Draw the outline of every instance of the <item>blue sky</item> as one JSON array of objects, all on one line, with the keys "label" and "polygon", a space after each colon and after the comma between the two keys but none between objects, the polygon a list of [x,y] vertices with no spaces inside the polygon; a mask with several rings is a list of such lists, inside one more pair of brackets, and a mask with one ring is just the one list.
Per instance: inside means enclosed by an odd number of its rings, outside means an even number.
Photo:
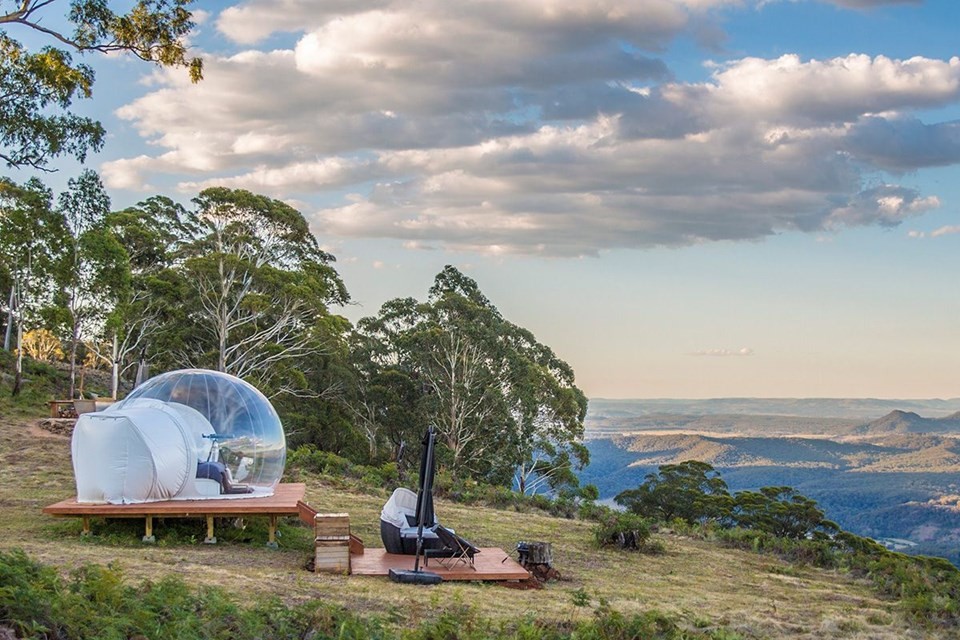
[{"label": "blue sky", "polygon": [[[207,185],[226,184],[283,198],[303,210],[323,245],[332,251],[356,304],[342,310],[352,320],[374,313],[386,298],[424,295],[443,264],[454,264],[474,278],[506,317],[528,328],[575,367],[579,384],[592,397],[826,396],[957,397],[960,374],[960,64],[957,38],[960,4],[952,0],[593,0],[462,0],[249,0],[237,3],[199,2],[195,50],[206,59],[206,80],[192,87],[183,71],[158,71],[124,59],[99,59],[96,93],[82,108],[102,119],[111,135],[103,152],[87,162],[102,173],[118,207],[162,191],[185,202]],[[77,169],[65,162],[56,182]]]}]

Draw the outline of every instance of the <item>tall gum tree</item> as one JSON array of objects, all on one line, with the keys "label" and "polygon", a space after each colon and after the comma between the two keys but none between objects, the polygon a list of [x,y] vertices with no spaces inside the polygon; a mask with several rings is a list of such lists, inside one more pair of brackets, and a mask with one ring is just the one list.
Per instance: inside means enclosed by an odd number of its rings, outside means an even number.
[{"label": "tall gum tree", "polygon": [[66,326],[70,369],[69,397],[74,397],[77,389],[76,378],[78,347],[84,339],[93,339],[102,332],[104,323],[129,288],[130,274],[129,256],[105,222],[110,208],[110,201],[97,174],[89,170],[68,181],[68,190],[60,195],[59,206],[67,226],[68,247],[57,270],[61,324]]},{"label": "tall gum tree", "polygon": [[[66,249],[66,226],[61,214],[53,209],[53,194],[39,180],[33,179],[21,186],[7,179],[0,179],[0,258],[10,286],[7,313],[7,337],[16,329],[16,347],[14,395],[19,394],[22,383],[23,361],[23,340],[26,327],[39,326],[42,310],[52,304],[54,267]],[[9,341],[4,346],[10,348]]]},{"label": "tall gum tree", "polygon": [[[75,62],[72,54],[103,53],[126,53],[148,62],[167,67],[185,67],[194,83],[202,78],[202,60],[188,55],[187,36],[194,25],[188,7],[193,0],[139,0],[133,4],[100,0],[0,0],[0,159],[8,166],[48,170],[51,159],[64,155],[72,156],[83,162],[89,151],[99,151],[106,133],[99,122],[70,112],[74,99],[92,97],[95,74],[89,65]],[[33,52],[15,37],[29,34],[36,39],[48,41],[48,45]],[[57,7],[66,22],[65,29],[55,29]],[[110,5],[124,5],[129,9],[124,13],[115,11]]]},{"label": "tall gum tree", "polygon": [[[394,370],[421,384],[420,406],[423,415],[435,426],[442,446],[441,459],[455,472],[506,484],[513,479],[520,490],[530,490],[546,481],[555,487],[561,482],[577,484],[571,469],[588,461],[582,442],[586,398],[575,385],[572,369],[526,330],[507,321],[480,290],[475,281],[448,265],[436,278],[425,303],[409,298],[385,302],[378,315],[358,322],[356,340],[366,344],[371,359],[381,371]],[[361,376],[361,384],[369,384],[377,378],[369,373]]]},{"label": "tall gum tree", "polygon": [[197,236],[184,246],[183,274],[191,295],[185,311],[190,323],[198,329],[196,339],[186,341],[181,356],[182,364],[203,365],[251,380],[272,393],[307,393],[296,381],[303,380],[297,365],[322,352],[328,305],[348,303],[349,299],[345,286],[331,264],[335,257],[321,250],[301,213],[280,201],[243,190],[210,187],[195,197]]},{"label": "tall gum tree", "polygon": [[157,339],[174,315],[177,304],[176,285],[179,279],[174,271],[184,243],[195,236],[197,230],[184,207],[166,197],[154,196],[126,209],[110,213],[105,220],[106,225],[124,248],[129,256],[130,274],[130,286],[123,291],[105,324],[105,349],[97,354],[112,367],[112,397],[118,397],[121,378],[135,367],[145,366]]}]

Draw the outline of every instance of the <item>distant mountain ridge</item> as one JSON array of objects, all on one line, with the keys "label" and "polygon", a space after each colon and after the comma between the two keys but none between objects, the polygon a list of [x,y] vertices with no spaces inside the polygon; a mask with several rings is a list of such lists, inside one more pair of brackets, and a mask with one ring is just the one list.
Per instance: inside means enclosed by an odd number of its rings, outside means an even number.
[{"label": "distant mountain ridge", "polygon": [[851,432],[858,435],[874,435],[920,433],[934,434],[955,433],[960,434],[960,411],[942,417],[934,418],[928,418],[911,411],[905,411],[897,409],[880,418],[855,429]]},{"label": "distant mountain ridge", "polygon": [[944,399],[885,399],[863,398],[727,398],[705,399],[616,399],[590,398],[588,417],[626,418],[660,414],[683,414],[697,416],[724,414],[735,415],[772,415],[819,418],[835,418],[875,420],[897,410],[933,417],[943,417],[960,412],[960,398]]},{"label": "distant mountain ridge", "polygon": [[712,436],[689,434],[648,435],[640,433],[608,438],[612,445],[625,452],[619,463],[629,467],[651,468],[664,464],[673,464],[692,459],[707,462],[716,467],[729,469],[746,467],[787,468],[826,468],[848,471],[935,471],[943,473],[960,473],[960,439],[935,435],[920,436],[889,432],[882,434],[837,440],[819,438]]}]

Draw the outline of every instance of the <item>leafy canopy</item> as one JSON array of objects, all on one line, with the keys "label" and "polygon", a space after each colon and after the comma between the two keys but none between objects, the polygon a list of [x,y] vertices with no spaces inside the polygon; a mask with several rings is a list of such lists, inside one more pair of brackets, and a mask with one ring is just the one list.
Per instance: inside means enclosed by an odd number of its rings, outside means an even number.
[{"label": "leafy canopy", "polygon": [[667,522],[679,517],[691,524],[704,520],[717,519],[728,513],[730,496],[726,484],[712,466],[700,461],[690,460],[675,464],[661,465],[657,473],[647,475],[645,481],[638,488],[624,491],[615,497],[616,502],[633,512]]},{"label": "leafy canopy", "polygon": [[[371,453],[377,451],[380,440],[387,438],[394,444],[401,437],[397,428],[404,419],[419,419],[412,429],[421,433],[427,422],[437,427],[440,460],[454,472],[505,484],[513,477],[522,490],[527,482],[546,482],[556,489],[558,484],[577,484],[571,468],[585,463],[589,454],[581,444],[587,399],[575,384],[572,368],[526,330],[508,321],[480,290],[476,282],[449,265],[437,275],[425,303],[406,297],[385,302],[378,315],[360,320],[353,338],[357,376],[356,395],[351,401],[353,412],[366,434]],[[407,443],[416,442],[416,433],[406,433]]]},{"label": "leafy canopy", "polygon": [[[188,57],[186,37],[194,25],[187,7],[193,0],[138,0],[127,13],[116,13],[107,0],[72,0],[69,4],[55,0],[0,0],[0,159],[10,167],[30,167],[46,171],[52,158],[67,155],[84,161],[88,152],[102,149],[105,132],[100,122],[69,112],[75,98],[91,98],[95,76],[91,66],[75,62],[71,54],[127,52],[142,60],[169,67],[186,67],[194,83],[202,78],[202,59]],[[34,51],[10,35],[15,28],[22,33],[29,31],[54,43]],[[72,31],[54,29],[49,9],[56,5],[67,7],[66,20]]]}]

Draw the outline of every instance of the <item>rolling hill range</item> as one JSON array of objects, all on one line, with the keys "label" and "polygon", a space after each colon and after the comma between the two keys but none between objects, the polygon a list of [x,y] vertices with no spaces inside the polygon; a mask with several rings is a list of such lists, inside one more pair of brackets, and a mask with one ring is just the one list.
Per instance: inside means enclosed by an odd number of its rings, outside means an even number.
[{"label": "rolling hill range", "polygon": [[912,411],[928,416],[939,417],[960,411],[960,398],[944,399],[873,399],[851,398],[728,398],[706,399],[613,399],[591,398],[590,403],[590,417],[634,417],[655,414],[684,414],[702,416],[722,414],[733,415],[774,415],[819,418],[848,418],[858,420],[870,420],[878,418],[894,410]]},{"label": "rolling hill range", "polygon": [[903,434],[907,433],[942,434],[954,434],[960,436],[960,412],[955,412],[943,417],[933,418],[925,418],[914,412],[907,412],[899,410],[895,410],[884,416],[854,429],[851,433],[871,435],[891,433]]},{"label": "rolling hill range", "polygon": [[729,437],[686,434],[635,435],[610,437],[613,445],[634,455],[630,466],[653,466],[676,463],[692,459],[700,460],[722,468],[773,466],[789,468],[823,468],[848,471],[882,471],[960,473],[960,439],[923,433],[918,437],[903,436],[891,437],[881,435],[839,440],[820,438],[778,437]]},{"label": "rolling hill range", "polygon": [[[636,403],[623,401],[630,415],[619,409],[611,416],[609,400],[590,407],[587,440],[592,462],[581,474],[581,482],[597,484],[603,499],[610,499],[620,492],[637,486],[660,465],[695,459],[710,463],[720,472],[732,491],[751,490],[764,486],[789,485],[817,501],[831,518],[850,531],[871,537],[908,552],[942,556],[960,564],[960,416],[953,401],[929,401],[939,409],[937,417],[924,417],[913,411],[895,409],[879,416],[850,417],[849,407],[879,408],[874,401],[831,401],[823,411],[836,414],[826,417],[762,414],[674,414],[657,411],[644,413]],[[711,401],[714,408],[749,407],[751,400],[731,401]],[[753,409],[786,408],[787,401],[758,401]],[[813,411],[808,404],[796,401],[803,412]],[[679,401],[673,408],[689,409],[685,401]],[[911,401],[915,407],[927,401]]]}]

